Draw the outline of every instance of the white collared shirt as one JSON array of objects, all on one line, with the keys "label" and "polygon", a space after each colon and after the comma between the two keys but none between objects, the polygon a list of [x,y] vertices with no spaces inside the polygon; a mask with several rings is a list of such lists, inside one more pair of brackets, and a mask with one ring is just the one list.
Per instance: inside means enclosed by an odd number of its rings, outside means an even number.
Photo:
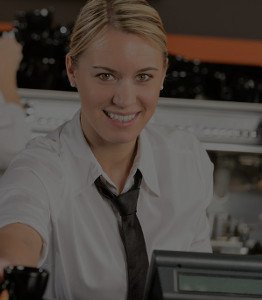
[{"label": "white collared shirt", "polygon": [[[78,112],[73,119],[46,137],[39,137],[29,143],[26,148],[11,164],[0,180],[0,226],[15,222],[22,222],[35,228],[43,238],[44,244],[40,265],[52,272],[46,297],[54,297],[60,300],[125,300],[127,291],[127,279],[124,247],[119,234],[118,221],[110,204],[99,195],[94,184],[95,179],[101,175],[106,176],[95,158],[82,133]],[[156,130],[155,125],[149,125],[140,133],[138,152],[127,183],[130,187],[132,183],[132,176],[138,167],[143,175],[138,203],[137,212],[144,234],[149,258],[154,249],[193,251],[210,251],[209,230],[206,209],[212,198],[212,176],[213,166],[199,142],[190,134],[178,131],[168,133]]]}]

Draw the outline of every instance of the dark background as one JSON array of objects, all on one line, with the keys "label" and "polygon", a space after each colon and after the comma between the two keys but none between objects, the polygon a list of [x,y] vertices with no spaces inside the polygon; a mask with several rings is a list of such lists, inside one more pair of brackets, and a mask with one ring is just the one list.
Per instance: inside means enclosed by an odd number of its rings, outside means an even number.
[{"label": "dark background", "polygon": [[[23,53],[24,57],[18,73],[18,86],[24,88],[59,90],[72,90],[69,84],[65,69],[64,58],[67,51],[68,40],[72,25],[81,7],[85,4],[86,0],[0,0],[0,21],[11,22],[16,18],[16,27],[18,28],[17,39],[23,43]],[[177,53],[169,59],[169,68],[161,96],[165,97],[191,99],[200,99],[253,102],[262,103],[262,62],[258,59],[258,65],[252,66],[241,61],[239,66],[223,61],[199,59],[199,62],[191,60],[181,53]],[[205,36],[262,41],[262,0],[148,0],[158,10],[163,20],[167,32],[172,34]],[[33,10],[47,8],[50,13],[42,19],[31,17]],[[226,49],[222,47],[219,51],[211,50],[215,55],[220,56]],[[29,12],[30,18],[25,17],[19,11]],[[67,27],[66,34],[61,33],[62,25]],[[237,53],[241,53],[240,49],[236,49]],[[205,46],[205,51],[209,46]]]},{"label": "dark background", "polygon": [[[148,0],[152,5],[156,7],[164,21],[167,31],[171,33],[188,34],[242,38],[253,39],[262,39],[262,0]],[[37,8],[44,8],[55,7],[55,22],[62,24],[67,23],[74,20],[80,8],[85,2],[85,0],[0,0],[0,21],[12,21],[16,10],[29,10]]]},{"label": "dark background", "polygon": [[188,34],[205,35],[253,39],[262,39],[262,0],[150,0],[151,4],[155,6],[164,20],[167,31],[171,33]]}]

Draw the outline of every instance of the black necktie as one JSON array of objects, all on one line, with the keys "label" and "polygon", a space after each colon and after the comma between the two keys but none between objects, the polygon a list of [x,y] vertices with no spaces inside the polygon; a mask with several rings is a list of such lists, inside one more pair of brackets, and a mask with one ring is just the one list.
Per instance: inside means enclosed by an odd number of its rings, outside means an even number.
[{"label": "black necktie", "polygon": [[134,184],[130,190],[117,196],[110,191],[101,180],[99,176],[96,180],[95,184],[100,194],[110,200],[117,209],[122,219],[122,226],[119,228],[123,244],[125,249],[128,275],[128,300],[142,300],[143,296],[148,266],[148,259],[144,237],[140,223],[136,214],[137,208],[137,203],[142,176],[141,172],[138,169],[134,177]]}]

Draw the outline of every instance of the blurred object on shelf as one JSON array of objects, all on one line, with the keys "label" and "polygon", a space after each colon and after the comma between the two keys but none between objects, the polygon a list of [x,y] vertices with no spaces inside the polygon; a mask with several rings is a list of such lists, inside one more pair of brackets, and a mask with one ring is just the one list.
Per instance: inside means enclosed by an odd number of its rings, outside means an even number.
[{"label": "blurred object on shelf", "polygon": [[220,197],[224,197],[228,194],[229,190],[229,186],[231,178],[231,173],[229,169],[226,167],[222,166],[217,168],[216,169],[214,173],[214,183],[215,181],[214,187],[214,191],[216,195]]},{"label": "blurred object on shelf", "polygon": [[180,56],[173,56],[169,55],[169,66],[166,77],[164,85],[164,89],[161,94],[162,97],[180,98],[191,99],[202,99],[206,96],[204,94],[206,70],[198,60],[190,61]]},{"label": "blurred object on shelf", "polygon": [[262,253],[262,247],[261,243],[257,241],[254,245],[249,251],[249,254],[252,255],[261,255]]},{"label": "blurred object on shelf", "polygon": [[37,89],[62,90],[72,90],[67,79],[65,65],[65,56],[67,52],[68,41],[72,25],[70,24],[53,26],[54,9],[50,9],[42,8],[27,12],[21,11],[17,13],[14,22],[17,40],[23,44],[23,52],[24,58],[21,64],[18,74],[18,87]]},{"label": "blurred object on shelf", "polygon": [[[240,223],[236,225],[235,230],[230,236],[224,236],[212,237],[211,241],[212,249],[214,253],[232,254],[251,255],[262,255],[262,246],[260,242],[251,238],[250,239],[250,234],[251,228],[245,223]],[[226,228],[229,225],[228,220],[230,220],[230,215],[225,224]]]},{"label": "blurred object on shelf", "polygon": [[229,192],[247,192],[251,191],[262,192],[262,187],[261,189],[262,181],[262,155],[260,154],[236,153],[218,152],[220,153],[213,154],[211,158],[215,164],[214,175],[215,181],[214,186],[214,190],[219,197],[223,197]]},{"label": "blurred object on shelf", "polygon": [[248,224],[240,221],[230,215],[226,212],[219,212],[214,215],[214,220],[212,228],[211,241],[212,248],[214,252],[220,253],[231,254],[249,254],[249,250],[253,248],[256,242],[254,239],[250,238],[250,233],[252,229]]},{"label": "blurred object on shelf", "polygon": [[202,99],[215,100],[232,101],[258,103],[262,103],[262,67],[256,66],[211,63],[203,62],[196,60],[189,60],[181,56],[175,56],[169,55],[169,65],[163,91],[161,92],[161,96],[165,97],[191,99]]},{"label": "blurred object on shelf", "polygon": [[243,244],[238,240],[233,239],[229,240],[211,240],[211,243],[212,249],[214,253],[231,254],[238,254],[245,255],[249,254],[249,250],[248,248],[243,246]]}]

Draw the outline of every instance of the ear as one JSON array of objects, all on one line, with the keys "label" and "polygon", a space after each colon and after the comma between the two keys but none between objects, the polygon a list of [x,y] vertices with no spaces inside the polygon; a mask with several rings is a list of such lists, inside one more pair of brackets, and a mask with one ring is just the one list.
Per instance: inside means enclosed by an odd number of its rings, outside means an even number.
[{"label": "ear", "polygon": [[169,60],[170,59],[166,58],[166,62],[165,62],[163,74],[162,80],[161,91],[163,88],[166,76],[166,73],[169,66]]},{"label": "ear", "polygon": [[71,86],[74,87],[76,86],[76,82],[75,77],[76,66],[74,64],[72,60],[72,57],[67,54],[66,57],[66,62],[65,60],[66,65],[67,75]]},{"label": "ear", "polygon": [[161,90],[163,90],[164,86],[164,85],[166,74],[165,72],[162,78],[161,86]]}]

